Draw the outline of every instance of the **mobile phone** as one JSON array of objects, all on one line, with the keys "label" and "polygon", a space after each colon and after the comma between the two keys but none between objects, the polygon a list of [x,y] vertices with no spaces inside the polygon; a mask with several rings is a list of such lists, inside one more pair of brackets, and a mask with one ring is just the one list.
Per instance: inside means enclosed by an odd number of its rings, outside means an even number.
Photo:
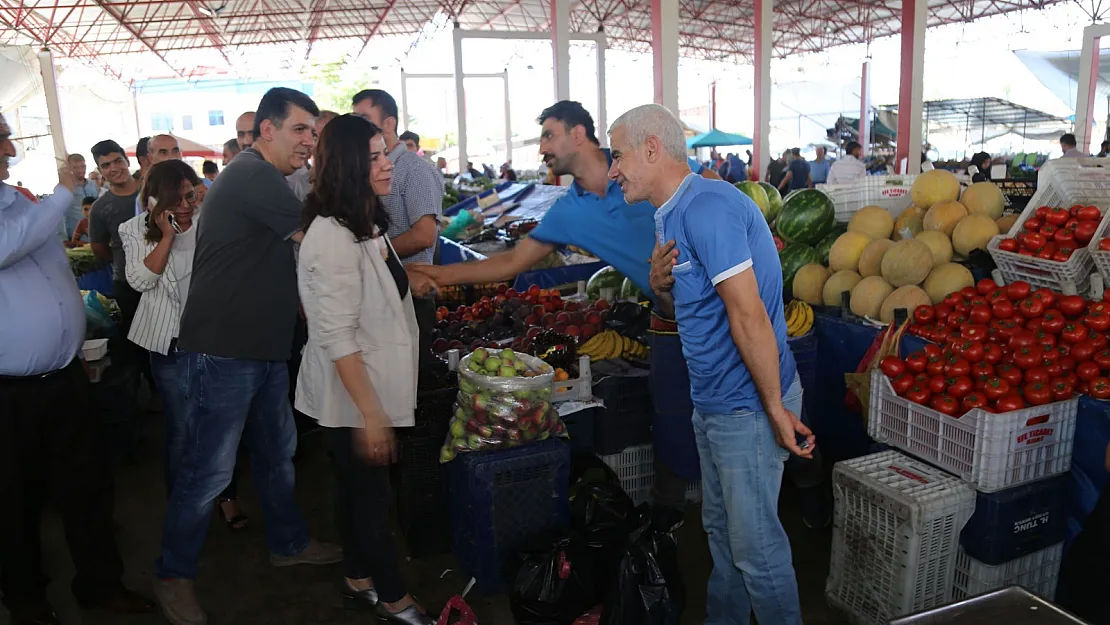
[{"label": "mobile phone", "polygon": [[177,223],[172,213],[168,214],[168,219],[175,232],[180,233],[182,232],[180,227]]}]

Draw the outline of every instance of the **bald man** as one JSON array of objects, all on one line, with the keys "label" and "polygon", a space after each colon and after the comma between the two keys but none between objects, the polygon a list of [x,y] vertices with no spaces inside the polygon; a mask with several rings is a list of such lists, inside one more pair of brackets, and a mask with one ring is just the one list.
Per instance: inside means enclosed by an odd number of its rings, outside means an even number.
[{"label": "bald man", "polygon": [[253,146],[254,138],[253,134],[254,128],[255,111],[249,111],[240,115],[235,122],[236,133],[236,137],[240,150]]},{"label": "bald man", "polygon": [[148,147],[148,154],[151,166],[164,161],[173,160],[181,160],[182,156],[180,148],[177,139],[171,135],[165,134],[160,134],[151,138]]}]

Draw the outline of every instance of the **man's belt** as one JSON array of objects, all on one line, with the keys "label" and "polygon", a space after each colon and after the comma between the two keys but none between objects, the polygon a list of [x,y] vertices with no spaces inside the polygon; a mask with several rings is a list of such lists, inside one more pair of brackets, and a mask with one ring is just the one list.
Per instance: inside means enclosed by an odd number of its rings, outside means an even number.
[{"label": "man's belt", "polygon": [[656,334],[668,334],[677,335],[678,331],[677,323],[673,320],[667,319],[653,312],[651,313],[649,332]]}]

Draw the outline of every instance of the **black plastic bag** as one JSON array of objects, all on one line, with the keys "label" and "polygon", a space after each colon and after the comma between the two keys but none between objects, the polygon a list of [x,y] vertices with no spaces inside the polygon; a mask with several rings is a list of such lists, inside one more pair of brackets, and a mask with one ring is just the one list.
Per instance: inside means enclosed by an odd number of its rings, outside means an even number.
[{"label": "black plastic bag", "polygon": [[583,541],[563,531],[556,530],[539,535],[522,543],[516,550],[507,572],[510,583],[510,607],[517,625],[571,625],[577,617],[598,603],[600,596],[599,589],[595,582],[595,554]]},{"label": "black plastic bag", "polygon": [[642,523],[633,535],[620,561],[617,582],[605,600],[600,625],[678,625],[685,603],[685,590],[678,567],[677,545],[674,533],[682,524],[682,512],[663,507],[650,509],[642,505]]}]

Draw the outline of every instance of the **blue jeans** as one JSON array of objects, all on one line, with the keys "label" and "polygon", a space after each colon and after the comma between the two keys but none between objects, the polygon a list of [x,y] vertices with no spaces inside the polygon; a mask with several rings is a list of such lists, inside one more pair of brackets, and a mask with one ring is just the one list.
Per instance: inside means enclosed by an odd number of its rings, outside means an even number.
[{"label": "blue jeans", "polygon": [[307,526],[294,501],[295,474],[292,460],[298,439],[288,398],[287,363],[231,359],[196,353],[183,353],[187,375],[187,404],[184,432],[184,446],[165,517],[157,575],[161,579],[195,578],[215,499],[231,482],[236,460],[236,452],[242,438],[250,451],[255,488],[266,519],[266,542],[271,554],[286,556],[301,552],[309,543]]},{"label": "blue jeans", "polygon": [[[778,445],[766,413],[759,411],[724,414],[702,414],[695,410],[693,424],[701,461],[703,495],[702,516],[714,565],[707,587],[706,625],[748,625],[753,610],[759,623],[779,625],[802,625],[800,606],[789,541],[776,511],[787,451]],[[784,395],[785,407],[796,414],[801,414],[802,388],[797,378]]]}]

